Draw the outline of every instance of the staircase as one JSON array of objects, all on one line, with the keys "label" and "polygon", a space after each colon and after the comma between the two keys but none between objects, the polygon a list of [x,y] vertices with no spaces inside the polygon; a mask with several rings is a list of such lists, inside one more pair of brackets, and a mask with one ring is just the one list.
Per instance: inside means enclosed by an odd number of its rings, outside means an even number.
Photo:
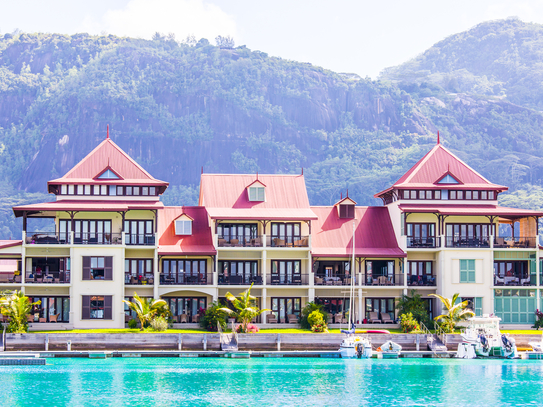
[{"label": "staircase", "polygon": [[447,352],[448,350],[446,346],[442,341],[441,338],[444,338],[444,333],[438,325],[434,323],[434,327],[436,331],[436,334],[431,333],[427,327],[421,322],[421,328],[426,335],[427,339],[427,345],[428,349],[435,353],[434,354],[438,353]]},{"label": "staircase", "polygon": [[227,352],[238,352],[238,340],[237,333],[235,330],[234,324],[232,322],[232,333],[223,333],[219,323],[218,326],[218,331],[220,335],[221,350]]}]

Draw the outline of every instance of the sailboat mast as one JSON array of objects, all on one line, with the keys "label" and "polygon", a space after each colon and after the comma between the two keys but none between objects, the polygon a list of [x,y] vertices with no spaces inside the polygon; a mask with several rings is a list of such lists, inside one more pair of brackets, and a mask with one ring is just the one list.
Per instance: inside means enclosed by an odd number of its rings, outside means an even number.
[{"label": "sailboat mast", "polygon": [[355,219],[353,219],[353,225],[352,248],[352,252],[351,273],[351,277],[350,299],[349,310],[349,325],[348,329],[351,329],[352,325],[354,322],[353,312],[354,308],[353,301],[354,303],[354,291],[355,269]]}]

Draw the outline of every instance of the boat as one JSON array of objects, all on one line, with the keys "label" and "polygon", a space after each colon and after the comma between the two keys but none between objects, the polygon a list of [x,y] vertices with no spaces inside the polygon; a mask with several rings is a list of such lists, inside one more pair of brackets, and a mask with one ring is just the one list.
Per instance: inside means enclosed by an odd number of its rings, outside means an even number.
[{"label": "boat", "polygon": [[[350,328],[349,330],[341,330],[341,332],[347,336],[342,341],[339,350],[339,352],[342,358],[370,358],[372,354],[371,340],[366,336],[355,335],[356,328],[354,314],[354,302],[355,282],[355,278],[351,278],[350,291],[349,295],[350,299],[349,303],[348,320]],[[353,236],[352,241],[353,253],[352,264],[354,269],[355,261],[354,255],[355,251],[355,222],[353,219]]]},{"label": "boat", "polygon": [[399,357],[401,353],[402,347],[402,346],[392,341],[388,340],[382,345],[378,348],[377,349],[378,355],[380,355],[380,358],[387,359],[394,359]]},{"label": "boat", "polygon": [[542,335],[542,340],[538,342],[529,342],[529,344],[532,348],[532,352],[543,353],[543,337]]},{"label": "boat", "polygon": [[461,333],[462,341],[458,346],[457,357],[462,358],[471,359],[477,357],[517,358],[519,357],[516,346],[515,340],[507,334],[501,334],[499,327],[500,317],[485,315],[481,317],[473,317],[468,319],[468,325],[465,330]]},{"label": "boat", "polygon": [[339,351],[342,358],[356,358],[360,359],[365,358],[369,358],[372,356],[372,352],[371,341],[366,337],[351,334],[344,338],[340,346]]}]

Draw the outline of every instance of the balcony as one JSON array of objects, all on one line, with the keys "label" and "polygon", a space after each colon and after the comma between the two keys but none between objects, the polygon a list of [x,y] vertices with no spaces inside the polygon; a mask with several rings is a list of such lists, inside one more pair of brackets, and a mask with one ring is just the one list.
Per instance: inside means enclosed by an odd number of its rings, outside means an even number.
[{"label": "balcony", "polygon": [[70,284],[70,272],[60,271],[52,271],[50,270],[47,274],[31,273],[26,276],[25,281],[26,284]]},{"label": "balcony", "polygon": [[309,247],[309,236],[289,236],[275,237],[271,236],[267,238],[267,247],[277,247],[298,248],[305,248]]},{"label": "balcony", "polygon": [[494,241],[494,248],[536,248],[537,241],[537,237],[515,237],[510,236],[506,237],[496,237]]},{"label": "balcony", "polygon": [[[337,275],[331,276],[315,275],[315,280],[313,284],[323,286],[340,286],[351,285],[351,279],[349,275]],[[357,283],[355,278],[355,284]]]},{"label": "balcony", "polygon": [[74,244],[79,245],[118,245],[122,244],[122,233],[88,233],[74,232]]},{"label": "balcony", "polygon": [[446,247],[451,248],[490,248],[490,240],[489,236],[483,236],[477,237],[469,236],[446,236]]},{"label": "balcony", "polygon": [[441,245],[441,237],[407,237],[407,248],[439,248]]},{"label": "balcony", "polygon": [[61,244],[70,244],[70,236],[68,233],[46,232],[35,232],[31,235],[27,235],[25,239],[25,244],[38,244],[42,245]]},{"label": "balcony", "polygon": [[308,285],[309,281],[309,274],[304,274],[295,273],[291,274],[275,274],[267,275],[267,282],[266,280],[267,285]]},{"label": "balcony", "polygon": [[150,246],[154,246],[155,244],[155,235],[153,234],[130,234],[126,233],[125,236],[125,244],[128,245]]},{"label": "balcony", "polygon": [[129,273],[125,273],[125,285],[153,285],[154,283],[154,275],[152,274],[147,274],[136,276]]},{"label": "balcony", "polygon": [[218,285],[250,285],[252,284],[257,285],[262,285],[263,281],[262,276],[238,275],[231,276],[222,274],[219,274],[218,279]]},{"label": "balcony", "polygon": [[252,238],[231,238],[220,236],[218,238],[218,247],[263,247],[263,240],[261,236],[259,236]]},{"label": "balcony", "polygon": [[505,276],[501,276],[494,274],[494,286],[536,286],[536,275],[529,276],[525,275],[524,276],[520,275]]},{"label": "balcony", "polygon": [[213,284],[213,273],[201,273],[197,275],[189,275],[178,273],[180,274],[160,274],[160,285],[209,285]]},{"label": "balcony", "polygon": [[408,275],[407,278],[407,285],[410,286],[426,286],[435,287],[436,285],[436,276],[434,275],[429,275],[423,274],[425,275]]},{"label": "balcony", "polygon": [[362,274],[362,284],[365,286],[404,286],[404,278],[403,274],[376,275]]}]

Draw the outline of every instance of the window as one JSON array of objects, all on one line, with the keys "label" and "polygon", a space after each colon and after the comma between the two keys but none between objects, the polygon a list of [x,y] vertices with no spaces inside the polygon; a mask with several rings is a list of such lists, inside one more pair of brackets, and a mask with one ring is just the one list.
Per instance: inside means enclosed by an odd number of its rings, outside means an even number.
[{"label": "window", "polygon": [[435,223],[407,223],[407,241],[408,247],[436,247],[435,230]]},{"label": "window", "polygon": [[125,195],[129,196],[133,195],[133,187],[131,186],[126,186],[125,189]]},{"label": "window", "polygon": [[[84,220],[76,219],[74,222],[74,244],[112,244],[111,220]],[[71,228],[71,220],[61,219],[59,222],[60,240],[66,240],[70,234]]]},{"label": "window", "polygon": [[407,266],[408,285],[434,286],[436,282],[435,277],[433,274],[433,261],[408,261]]},{"label": "window", "polygon": [[271,297],[271,309],[272,313],[277,319],[278,323],[297,323],[301,310],[301,297],[288,298],[276,297]]},{"label": "window", "polygon": [[337,315],[343,318],[348,318],[350,299],[346,298],[322,298],[318,297],[320,298],[315,298],[315,303],[319,304],[323,306],[323,310],[329,314],[332,318],[332,322],[335,322],[336,315]]},{"label": "window", "polygon": [[271,228],[271,238],[272,246],[279,246],[294,245],[295,242],[301,241],[301,227],[300,223],[272,223]]},{"label": "window", "polygon": [[[207,261],[204,259],[180,260],[174,260],[164,259],[162,265],[161,284],[173,285],[180,284],[178,285],[193,284],[204,285],[208,283],[207,268]],[[210,283],[212,278],[210,274],[209,279]]]},{"label": "window", "polygon": [[241,246],[262,244],[260,241],[255,241],[258,237],[258,224],[244,224],[240,223],[234,224],[224,224],[222,223],[217,226],[218,239],[222,239],[219,242],[219,246],[233,243]]},{"label": "window", "polygon": [[[403,190],[403,199],[420,200],[424,200],[441,199],[441,191],[439,190],[433,191],[435,190]],[[402,196],[402,191],[400,191],[400,196]]]},{"label": "window", "polygon": [[300,260],[285,261],[283,260],[272,260],[271,263],[272,270],[271,279],[271,285],[280,284],[289,284],[298,285],[302,284],[301,273],[301,264]]},{"label": "window", "polygon": [[100,195],[107,195],[108,193],[108,186],[106,185],[101,185],[100,188]]},{"label": "window", "polygon": [[219,280],[219,284],[224,285],[247,285],[253,283],[258,284],[262,284],[262,277],[258,275],[258,265],[257,261],[218,261]]},{"label": "window", "polygon": [[496,289],[494,292],[494,311],[495,315],[501,318],[503,323],[510,323],[533,324],[535,321],[535,311],[537,307],[536,298],[536,290],[518,289]]},{"label": "window", "polygon": [[248,188],[249,194],[249,201],[258,201],[262,202],[265,201],[265,191],[264,187],[258,186],[253,186]]},{"label": "window", "polygon": [[471,260],[461,259],[460,262],[460,283],[475,283],[476,279],[475,260]]},{"label": "window", "polygon": [[489,237],[493,228],[493,224],[446,224],[446,247],[489,247]]},{"label": "window", "polygon": [[119,178],[114,172],[109,169],[108,169],[96,178],[101,179],[119,179]]},{"label": "window", "polygon": [[340,218],[347,219],[354,219],[355,215],[355,205],[340,204],[339,206],[339,210]]},{"label": "window", "polygon": [[155,245],[155,238],[153,228],[153,220],[125,220],[124,225],[124,231],[127,235],[127,240],[126,244],[135,245]]},{"label": "window", "polygon": [[458,181],[453,177],[449,174],[448,174],[440,180],[439,179],[438,184],[458,184]]},{"label": "window", "polygon": [[191,235],[192,233],[192,220],[176,220],[175,223],[175,234],[178,235]]},{"label": "window", "polygon": [[41,301],[40,305],[33,305],[30,314],[34,316],[34,322],[39,322],[39,318],[45,318],[46,322],[51,322],[55,320],[58,322],[69,322],[70,300],[68,296],[29,296],[30,303]]},{"label": "window", "polygon": [[91,185],[85,185],[84,188],[84,195],[91,195]]},{"label": "window", "polygon": [[68,185],[65,184],[61,185],[61,193],[62,195],[66,195],[67,193],[67,186]]},{"label": "window", "polygon": [[475,314],[477,316],[481,316],[483,315],[482,308],[482,297],[462,297],[458,299],[461,302],[467,301],[467,309],[471,309]]},{"label": "window", "polygon": [[207,299],[204,297],[164,297],[161,299],[165,300],[173,317],[174,317],[175,322],[181,322],[181,317],[184,315],[186,319],[186,322],[191,322],[194,316],[204,312],[207,307]]},{"label": "window", "polygon": [[68,185],[68,194],[70,195],[74,195],[74,187],[76,186],[72,185]]},{"label": "window", "polygon": [[112,296],[103,296],[95,295],[93,296],[82,296],[82,320],[97,319],[112,320]]},{"label": "window", "polygon": [[109,185],[109,194],[110,196],[114,196],[117,195],[117,187],[114,185]]},{"label": "window", "polygon": [[145,196],[149,195],[149,187],[145,187],[145,186],[141,188],[141,195]]},{"label": "window", "polygon": [[393,321],[395,318],[395,309],[394,302],[395,302],[394,298],[366,298],[365,309],[365,314],[366,318],[370,318],[370,312],[377,312],[380,320],[382,317],[382,313],[388,313]]},{"label": "window", "polygon": [[153,278],[153,259],[125,259],[125,284],[141,284],[142,281],[146,281],[148,285],[153,283],[148,280]]},{"label": "window", "polygon": [[112,260],[114,258],[110,256],[106,257],[91,257],[83,256],[83,280],[113,280],[112,275]]}]

